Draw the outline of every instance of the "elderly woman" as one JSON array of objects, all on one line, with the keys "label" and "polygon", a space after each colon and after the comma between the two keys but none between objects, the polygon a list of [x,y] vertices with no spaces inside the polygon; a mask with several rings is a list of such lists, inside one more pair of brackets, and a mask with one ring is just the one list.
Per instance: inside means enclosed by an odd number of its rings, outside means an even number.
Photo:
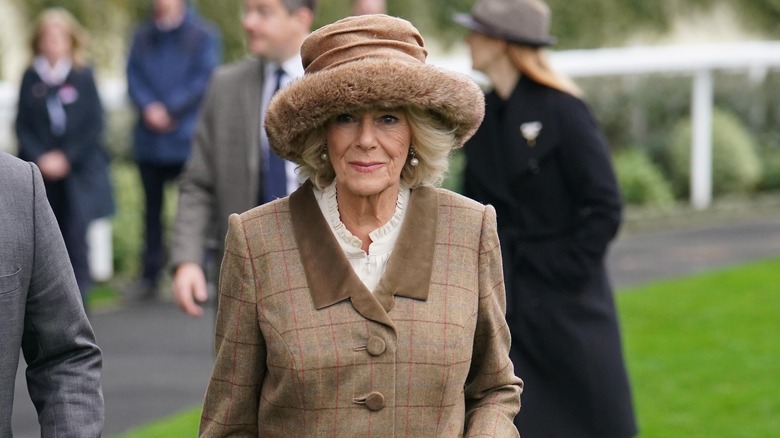
[{"label": "elderly woman", "polygon": [[418,31],[407,21],[379,14],[346,18],[312,33],[301,47],[305,76],[278,93],[270,105],[265,123],[271,144],[279,155],[298,163],[306,181],[294,194],[231,217],[221,275],[216,335],[217,360],[206,396],[201,425],[201,436],[239,435],[273,437],[344,436],[518,436],[512,421],[519,408],[522,381],[515,376],[508,355],[510,340],[504,317],[505,299],[494,209],[434,186],[447,169],[448,153],[471,136],[483,118],[484,102],[480,89],[466,77],[425,65],[426,50]]},{"label": "elderly woman", "polygon": [[92,282],[89,269],[86,235],[89,224],[92,220],[110,215],[113,211],[113,199],[108,173],[109,159],[103,145],[103,112],[92,70],[88,65],[85,48],[86,34],[74,17],[64,9],[52,8],[42,12],[38,19],[32,41],[34,57],[23,77],[19,95],[16,125],[20,158],[37,163],[45,183],[47,196],[60,226],[82,296],[88,292]]}]

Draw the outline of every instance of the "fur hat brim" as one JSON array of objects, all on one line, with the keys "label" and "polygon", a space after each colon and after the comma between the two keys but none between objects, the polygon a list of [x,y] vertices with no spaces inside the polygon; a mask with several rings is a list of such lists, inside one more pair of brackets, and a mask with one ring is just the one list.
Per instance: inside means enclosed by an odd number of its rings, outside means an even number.
[{"label": "fur hat brim", "polygon": [[266,115],[265,124],[270,145],[277,154],[288,160],[299,162],[303,151],[303,141],[309,132],[322,126],[332,117],[346,111],[375,108],[399,108],[409,106],[431,111],[455,132],[456,143],[453,147],[459,147],[475,133],[484,116],[484,95],[478,85],[468,76],[429,65],[387,59],[365,58],[306,75],[279,91],[270,102]]}]

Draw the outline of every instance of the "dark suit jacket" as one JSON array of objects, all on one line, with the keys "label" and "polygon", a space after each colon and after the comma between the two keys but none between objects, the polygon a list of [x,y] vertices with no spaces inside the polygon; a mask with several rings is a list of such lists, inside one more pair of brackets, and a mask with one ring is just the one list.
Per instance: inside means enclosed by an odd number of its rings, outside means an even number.
[{"label": "dark suit jacket", "polygon": [[[505,102],[492,92],[486,96],[486,116],[476,135],[465,145],[467,160],[464,185],[466,195],[496,208],[507,284],[508,320],[512,333],[514,369],[527,382],[523,409],[518,417],[520,432],[529,436],[628,437],[636,430],[611,288],[605,271],[605,254],[618,229],[621,219],[621,200],[606,141],[583,100],[523,78]],[[534,125],[540,128],[535,139],[527,140],[520,130]]]},{"label": "dark suit jacket", "polygon": [[[16,123],[16,131],[19,143],[19,157],[27,161],[36,162],[43,153],[58,149],[65,154],[71,164],[71,174],[67,176],[64,182],[71,211],[81,215],[78,219],[86,223],[95,219],[113,214],[113,198],[108,169],[109,159],[103,145],[103,111],[91,69],[74,67],[61,86],[50,87],[45,84],[34,69],[30,68],[25,72],[20,90]],[[67,119],[66,130],[60,138],[52,133],[46,100],[49,93],[60,96]]]},{"label": "dark suit jacket", "polygon": [[319,437],[324,436],[494,437],[509,438],[518,436],[512,420],[520,406],[521,380],[514,376],[508,356],[509,334],[504,317],[504,294],[494,209],[445,190],[423,187],[412,190],[406,217],[387,269],[374,291],[369,291],[355,273],[317,205],[310,183],[305,184],[290,196],[231,217],[220,285],[220,304],[216,330],[217,358],[203,409],[201,436]]},{"label": "dark suit jacket", "polygon": [[99,437],[102,431],[104,415],[101,382],[102,357],[82,305],[80,295],[61,235],[46,198],[40,173],[36,167],[0,151],[0,436],[9,438],[15,379],[21,348],[27,363],[26,375],[30,396],[37,409],[43,437]]}]

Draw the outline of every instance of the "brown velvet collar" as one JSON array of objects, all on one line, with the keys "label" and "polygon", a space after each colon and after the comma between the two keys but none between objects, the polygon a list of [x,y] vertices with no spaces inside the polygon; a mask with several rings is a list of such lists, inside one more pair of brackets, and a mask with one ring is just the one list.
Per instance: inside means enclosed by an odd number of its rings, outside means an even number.
[{"label": "brown velvet collar", "polygon": [[393,307],[395,295],[421,300],[427,300],[433,265],[438,214],[438,195],[435,189],[430,187],[420,187],[412,190],[405,219],[385,272],[373,294],[367,289],[352,268],[321,212],[314,196],[311,181],[306,181],[289,199],[291,217],[309,288],[315,308],[319,310],[349,298],[355,309],[365,317],[392,327],[393,323],[387,314]]}]

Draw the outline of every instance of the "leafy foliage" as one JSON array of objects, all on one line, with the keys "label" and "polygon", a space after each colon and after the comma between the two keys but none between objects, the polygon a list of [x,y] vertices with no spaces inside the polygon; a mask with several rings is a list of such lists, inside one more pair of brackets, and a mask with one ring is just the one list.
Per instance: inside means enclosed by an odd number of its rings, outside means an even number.
[{"label": "leafy foliage", "polygon": [[[740,119],[732,113],[716,108],[713,113],[712,173],[713,194],[719,194],[741,192],[747,192],[755,189],[761,178],[761,165],[758,159],[757,146]],[[673,132],[668,150],[671,176],[675,189],[680,193],[686,194],[689,188],[691,151],[690,143],[692,136],[691,120],[688,118],[681,121]]]},{"label": "leafy foliage", "polygon": [[662,207],[668,207],[673,204],[674,198],[671,188],[660,170],[641,149],[632,148],[623,150],[615,154],[614,161],[618,182],[624,200],[627,204]]},{"label": "leafy foliage", "polygon": [[[611,0],[591,0],[575,2],[567,0],[547,0],[552,12],[551,32],[558,40],[556,49],[587,48],[622,45],[627,37],[639,31],[662,32],[669,29],[676,18],[684,14],[704,10],[720,3],[731,4],[749,28],[766,31],[770,36],[780,36],[780,0],[742,0],[738,1],[718,0],[626,0],[618,2]],[[43,8],[57,6],[70,10],[92,33],[97,44],[96,55],[107,54],[103,43],[115,40],[117,34],[124,39],[128,37],[134,24],[148,16],[152,0],[14,0],[30,18],[36,16]],[[475,0],[387,0],[388,13],[411,20],[428,40],[435,38],[445,49],[459,44],[467,31],[452,22],[452,13],[469,11]],[[216,24],[222,34],[226,62],[245,56],[243,32],[239,24],[241,0],[190,0],[204,17]],[[336,20],[349,14],[350,0],[320,0],[315,28]]]},{"label": "leafy foliage", "polygon": [[[134,163],[122,160],[115,160],[112,164],[111,173],[117,208],[116,212],[112,219],[112,237],[115,278],[124,279],[131,279],[137,276],[139,272],[140,258],[143,250],[144,232],[143,218],[144,210],[144,196],[141,182],[137,167]],[[165,187],[163,216],[164,236],[169,237],[174,218],[178,192],[174,185],[169,185]]]},{"label": "leafy foliage", "polygon": [[752,28],[761,29],[776,37],[780,34],[780,1],[776,0],[744,0],[737,1],[739,10],[742,12],[741,18],[744,23]]},{"label": "leafy foliage", "polygon": [[780,148],[776,147],[772,148],[767,148],[761,152],[761,161],[763,177],[759,189],[766,191],[775,191],[780,190]]}]

